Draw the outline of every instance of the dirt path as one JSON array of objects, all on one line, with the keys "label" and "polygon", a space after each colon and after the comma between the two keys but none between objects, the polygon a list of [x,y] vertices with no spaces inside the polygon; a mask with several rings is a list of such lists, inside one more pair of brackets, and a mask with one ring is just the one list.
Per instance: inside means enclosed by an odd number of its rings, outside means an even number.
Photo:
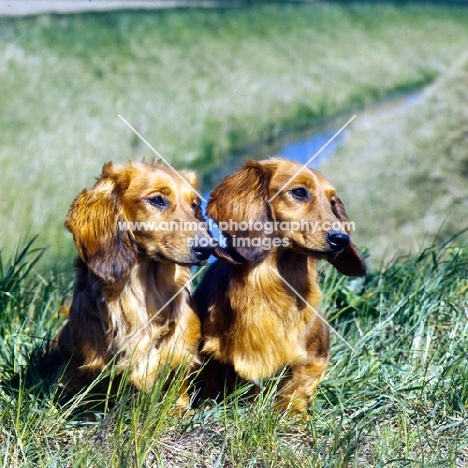
[{"label": "dirt path", "polygon": [[84,12],[91,11],[105,11],[123,9],[157,9],[190,7],[209,8],[227,6],[235,6],[241,2],[232,1],[196,0],[67,0],[4,0],[0,0],[0,15],[5,16],[19,16],[34,15],[48,13],[56,13],[63,14]]}]

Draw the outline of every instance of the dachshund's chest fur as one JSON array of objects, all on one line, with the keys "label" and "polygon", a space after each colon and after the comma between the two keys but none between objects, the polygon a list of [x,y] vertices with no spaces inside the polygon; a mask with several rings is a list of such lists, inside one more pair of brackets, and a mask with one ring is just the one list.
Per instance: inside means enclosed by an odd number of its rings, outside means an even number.
[{"label": "dachshund's chest fur", "polygon": [[[183,291],[184,285],[189,279],[189,272],[175,265],[161,269],[156,262],[145,262],[136,265],[132,271],[127,281],[122,285],[118,285],[115,292],[112,287],[103,291],[106,296],[106,306],[108,310],[107,319],[108,333],[113,335],[115,341],[113,345],[122,348],[134,347],[138,342],[141,346],[146,339],[155,346],[173,327],[174,322],[179,318],[181,307],[187,299],[187,291]],[[170,300],[179,290],[183,290],[171,302]]]},{"label": "dachshund's chest fur", "polygon": [[[198,320],[189,303],[189,292],[186,287],[190,277],[190,268],[172,264],[162,265],[155,262],[143,261],[136,264],[128,277],[117,284],[102,286],[82,261],[77,260],[78,271],[68,325],[73,339],[73,355],[81,362],[80,369],[92,375],[103,367],[114,357],[119,356],[116,364],[120,371],[130,368],[130,379],[137,388],[148,387],[153,383],[156,374],[164,363],[171,362],[171,367],[181,364],[187,359],[187,355],[196,356],[200,334]],[[93,346],[87,346],[91,339]]]},{"label": "dachshund's chest fur", "polygon": [[307,358],[307,347],[321,325],[318,309],[321,295],[316,280],[315,266],[313,259],[288,252],[286,258],[271,256],[264,261],[253,266],[229,267],[230,287],[224,296],[220,294],[207,308],[206,320],[202,324],[204,340],[202,353],[213,354],[218,361],[233,364],[236,371],[241,377],[251,380],[260,379],[276,375],[288,364],[298,364]]}]

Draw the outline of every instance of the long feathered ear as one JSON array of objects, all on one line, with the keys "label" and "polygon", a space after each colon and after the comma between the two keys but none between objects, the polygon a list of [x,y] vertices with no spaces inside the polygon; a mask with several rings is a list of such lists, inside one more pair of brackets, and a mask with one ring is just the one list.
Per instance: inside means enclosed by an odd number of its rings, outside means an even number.
[{"label": "long feathered ear", "polygon": [[[338,271],[347,276],[364,276],[366,273],[366,267],[364,259],[362,255],[355,245],[351,241],[348,246],[334,258],[328,260]],[[348,235],[350,235],[350,233],[347,214],[343,203],[339,197],[336,197],[332,206],[332,210],[335,215],[340,221],[344,222],[345,229]]]},{"label": "long feathered ear", "polygon": [[[180,176],[184,179],[187,186],[192,188],[197,191],[199,190],[199,180],[197,175],[194,171],[186,170],[179,170],[178,172]],[[200,204],[195,210],[194,213],[195,218],[202,222],[205,222],[205,220],[201,206]]]},{"label": "long feathered ear", "polygon": [[244,262],[255,263],[269,255],[269,250],[263,248],[263,240],[275,234],[267,234],[263,228],[266,222],[274,222],[274,216],[269,202],[268,204],[270,172],[259,163],[254,161],[248,161],[241,169],[224,179],[213,191],[207,207],[207,214],[218,223],[220,229],[229,236],[230,247],[226,250],[230,254],[234,251]]},{"label": "long feathered ear", "polygon": [[109,163],[104,166],[102,176],[91,189],[84,189],[76,198],[70,207],[66,220],[65,225],[72,234],[80,256],[93,273],[106,283],[113,283],[129,273],[137,257],[138,248],[130,231],[126,230],[124,225],[118,223],[125,221],[119,201],[122,188],[117,186],[117,179],[119,168]]}]

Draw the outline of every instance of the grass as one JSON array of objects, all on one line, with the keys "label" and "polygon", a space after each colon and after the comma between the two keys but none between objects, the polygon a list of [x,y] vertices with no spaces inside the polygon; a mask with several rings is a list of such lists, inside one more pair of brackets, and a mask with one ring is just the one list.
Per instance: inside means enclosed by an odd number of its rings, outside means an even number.
[{"label": "grass", "polygon": [[468,56],[465,52],[433,85],[427,88],[416,103],[404,106],[396,112],[388,112],[370,121],[363,116],[358,116],[349,133],[346,142],[330,162],[324,164],[321,169],[339,189],[351,217],[356,224],[355,240],[361,245],[367,245],[375,255],[374,264],[393,255],[410,250],[416,251],[423,246],[431,245],[435,239],[445,239],[468,227],[466,216],[468,205],[468,111],[465,104],[468,99]]},{"label": "grass", "polygon": [[70,284],[60,277],[44,277],[37,274],[33,266],[41,252],[29,244],[2,266],[0,280],[1,319],[0,386],[0,452],[4,466],[65,466],[122,467],[126,466],[195,467],[377,467],[404,466],[457,468],[468,464],[468,322],[467,295],[468,248],[461,246],[458,238],[441,245],[435,245],[412,256],[401,256],[363,279],[354,280],[340,276],[331,268],[322,271],[323,310],[327,318],[353,348],[354,352],[336,336],[332,339],[331,364],[310,411],[311,421],[307,423],[278,415],[272,409],[276,381],[264,382],[262,394],[254,404],[244,403],[242,389],[227,402],[177,418],[171,412],[177,397],[178,379],[163,391],[165,375],[150,394],[134,394],[122,388],[115,406],[96,413],[93,419],[82,417],[78,411],[90,389],[59,405],[60,390],[48,386],[34,374],[34,355],[44,345],[62,321],[57,312],[62,299],[70,291]]},{"label": "grass", "polygon": [[273,140],[285,130],[303,126],[316,119],[338,114],[396,91],[426,84],[446,70],[465,49],[468,37],[468,9],[453,6],[348,4],[319,4],[255,5],[235,9],[144,12],[117,12],[63,16],[48,15],[25,18],[0,18],[1,133],[0,138],[1,185],[0,216],[3,232],[0,246],[11,253],[19,236],[41,232],[41,244],[51,246],[44,258],[55,265],[60,258],[70,258],[73,246],[62,225],[68,206],[80,189],[91,185],[106,160],[122,161],[153,155],[116,116],[120,113],[133,125],[167,158],[179,166],[191,166],[204,173],[223,163],[224,156],[255,141]]}]

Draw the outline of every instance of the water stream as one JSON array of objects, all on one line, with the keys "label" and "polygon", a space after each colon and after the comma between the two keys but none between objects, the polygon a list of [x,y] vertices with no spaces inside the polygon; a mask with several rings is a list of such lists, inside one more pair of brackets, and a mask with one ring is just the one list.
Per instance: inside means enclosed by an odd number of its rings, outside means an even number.
[{"label": "water stream", "polygon": [[[280,139],[274,144],[263,144],[257,145],[252,150],[246,151],[239,155],[228,156],[220,167],[210,173],[204,180],[204,184],[208,189],[204,191],[203,195],[208,201],[210,191],[226,176],[239,168],[245,159],[264,159],[273,155],[293,160],[305,165],[313,157],[312,161],[308,164],[310,168],[318,169],[322,163],[333,157],[339,147],[344,144],[352,126],[353,122],[337,136],[317,155],[319,151],[352,116],[343,115],[324,125],[316,126],[297,132],[292,132],[288,135]],[[403,108],[412,106],[421,100],[423,92],[419,90],[410,94],[401,95],[378,102],[355,112],[357,121],[364,119],[371,120],[394,114]],[[212,235],[219,240],[219,232],[214,228]],[[207,204],[203,203],[203,211]]]},{"label": "water stream", "polygon": [[305,130],[293,131],[282,137],[272,144],[258,144],[240,154],[231,155],[226,157],[221,165],[204,178],[204,186],[208,188],[204,194],[205,198],[209,195],[209,191],[227,175],[239,168],[245,159],[263,159],[273,156],[283,157],[304,164],[318,152],[355,113],[357,118],[345,129],[322,151],[314,158],[309,167],[316,169],[324,162],[332,157],[340,146],[344,144],[347,136],[354,123],[364,119],[371,120],[395,113],[403,108],[412,106],[421,100],[423,92],[419,90],[408,94],[401,94],[372,104],[351,114],[337,117],[325,124],[312,126]]}]

